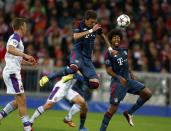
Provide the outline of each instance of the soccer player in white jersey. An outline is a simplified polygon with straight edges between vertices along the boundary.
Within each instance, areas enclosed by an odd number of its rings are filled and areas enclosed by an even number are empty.
[[[48,98],[46,103],[43,105],[38,107],[32,116],[30,120],[30,123],[34,123],[35,119],[37,118],[43,113],[48,110],[52,108],[54,104],[58,102],[62,99],[65,98],[72,102],[77,104],[80,105],[81,109],[80,108],[80,113],[85,114],[87,113],[87,106],[85,101],[84,98],[75,91],[72,88],[74,84],[75,84],[78,79],[77,80],[75,79],[70,80],[66,82],[65,81],[65,75],[60,81],[56,82],[56,84],[54,86],[52,91],[51,92],[51,93]],[[41,77],[43,78],[39,81],[41,81],[45,78],[43,77]],[[73,126],[75,126],[74,124]],[[82,131],[81,129],[80,131]],[[71,122],[72,124],[72,121]]]
[[[9,37],[6,47],[7,51],[5,55],[5,60],[6,64],[3,70],[3,77],[5,84],[7,88],[7,94],[10,94],[15,95],[15,99],[10,102],[4,107],[0,113],[0,120],[2,120],[4,118],[11,112],[18,108],[20,117],[24,127],[24,131],[32,131],[31,124],[30,126],[29,118],[27,114],[26,99],[22,82],[20,72],[21,68],[21,64],[33,66],[37,65],[35,59],[31,56],[24,53],[24,46],[22,40],[21,41],[22,38],[25,34],[27,30],[26,21],[24,18],[16,18],[13,22],[12,26],[13,26],[14,33]]]

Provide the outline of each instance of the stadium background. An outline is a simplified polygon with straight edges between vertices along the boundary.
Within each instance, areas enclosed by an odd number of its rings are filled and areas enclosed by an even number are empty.
[[[127,29],[124,35],[123,45],[129,48],[129,63],[132,69],[136,74],[138,79],[146,84],[153,91],[153,98],[141,109],[136,113],[143,115],[171,116],[171,67],[171,2],[168,0],[91,0],[0,0],[0,73],[2,71],[4,64],[5,47],[7,39],[12,32],[11,25],[12,20],[19,16],[29,18],[29,30],[23,40],[25,44],[25,52],[36,57],[39,65],[36,69],[25,67],[22,71],[23,82],[28,96],[28,108],[34,108],[44,103],[48,94],[51,89],[49,85],[46,89],[40,89],[37,82],[41,76],[47,74],[68,64],[68,59],[70,51],[72,47],[72,26],[74,21],[82,18],[86,9],[93,9],[97,11],[100,23],[102,24],[103,30],[106,35],[111,29],[117,27],[115,22],[118,15],[124,13],[131,17],[131,24]],[[109,93],[109,84],[110,78],[105,71],[104,64],[104,54],[106,47],[103,41],[100,37],[97,37],[93,57],[93,62],[98,72],[101,83],[100,88],[87,96],[90,100],[89,105],[89,110],[95,112],[103,112],[107,109]],[[0,106],[4,106],[12,97],[5,96],[5,86],[2,79],[2,73],[0,74]],[[120,107],[118,112],[121,113],[126,108],[130,106],[136,99],[136,97],[128,95]],[[55,106],[55,109],[69,109],[69,104],[63,101]]]

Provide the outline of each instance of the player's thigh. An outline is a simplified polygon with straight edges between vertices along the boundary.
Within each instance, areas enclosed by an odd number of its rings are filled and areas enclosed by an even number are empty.
[[[16,94],[15,98],[17,103],[18,107],[22,105],[25,105],[26,101],[26,97],[24,93],[20,94]]]
[[[49,96],[47,100],[47,102],[51,102],[55,103],[59,101],[65,97],[66,93],[68,90],[66,88],[57,86],[54,86],[54,87]]]
[[[78,103],[84,103],[85,102],[83,97],[80,95],[79,94],[79,93],[71,89],[69,89],[68,94],[67,92],[66,99],[67,99],[72,102],[80,104]]]
[[[86,59],[82,59],[85,61],[83,63],[82,61],[81,67],[81,71],[86,78],[91,79],[97,79],[98,81],[97,77],[98,79],[95,68],[92,62],[92,61]]]
[[[3,77],[5,84],[7,88],[7,94],[20,94],[24,93],[24,90],[22,82],[20,73],[16,73],[10,74],[3,72]]]
[[[122,101],[126,95],[127,90],[125,86],[124,88],[120,83],[121,82],[111,82],[110,87],[110,104],[112,105],[116,105],[120,103],[120,101]]]
[[[129,88],[127,92],[131,94],[135,94],[136,95],[140,93],[138,92],[141,92],[145,87],[146,86],[142,83],[136,80],[131,80],[133,79],[126,81],[128,82],[127,85]]]

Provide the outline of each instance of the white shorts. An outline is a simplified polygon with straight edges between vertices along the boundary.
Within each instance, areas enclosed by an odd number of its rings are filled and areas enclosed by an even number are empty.
[[[62,83],[62,85],[59,83],[58,83],[54,86],[53,90],[52,90],[50,95],[49,96],[47,101],[50,101],[55,103],[59,101],[65,97],[67,100],[72,101],[73,98],[79,95],[76,91],[72,90],[71,87],[66,84]]]
[[[11,74],[7,73],[4,71],[3,72],[3,79],[7,88],[7,94],[19,94],[24,93],[24,90],[23,85],[21,80],[21,76],[20,73],[15,73]]]

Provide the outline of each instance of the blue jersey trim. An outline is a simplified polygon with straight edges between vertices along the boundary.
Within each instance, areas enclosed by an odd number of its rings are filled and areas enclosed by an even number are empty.
[[[21,38],[17,33],[14,33],[12,39],[14,39],[18,42],[20,42]]]

